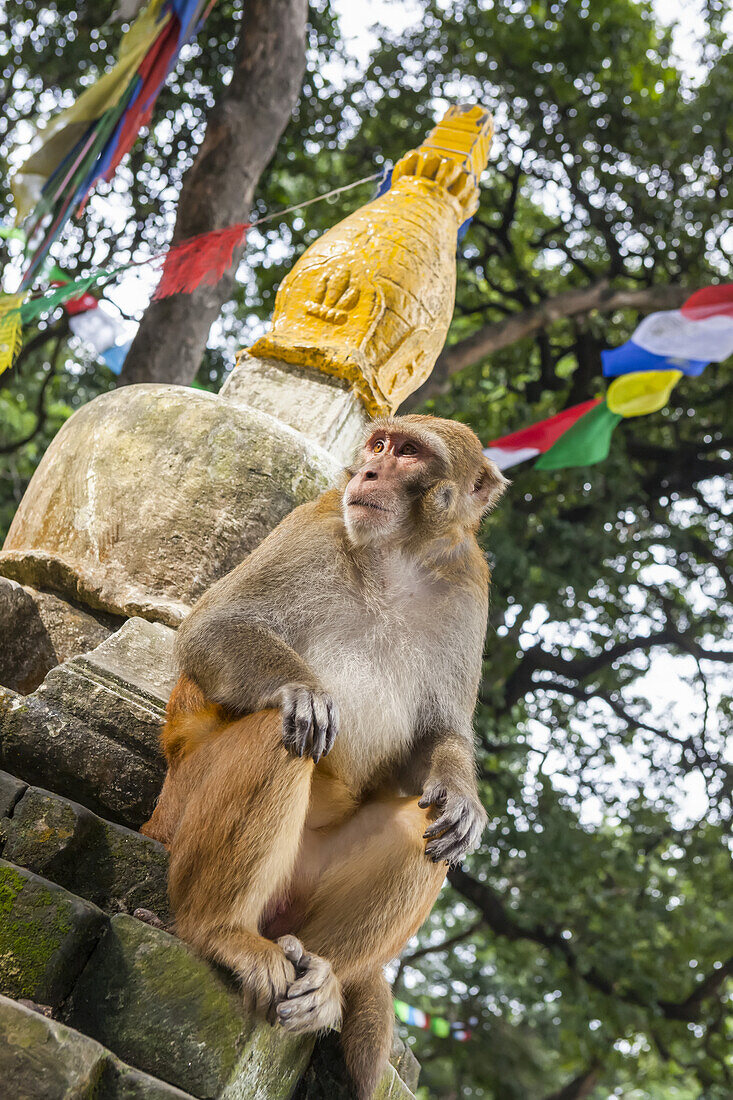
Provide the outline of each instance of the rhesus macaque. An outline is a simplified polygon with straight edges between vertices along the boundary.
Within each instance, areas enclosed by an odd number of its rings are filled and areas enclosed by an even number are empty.
[[[472,727],[486,623],[489,573],[475,536],[482,516],[502,494],[506,482],[466,425],[425,416],[406,416],[374,421],[354,469],[347,471],[343,487],[295,509],[246,560],[204,594],[179,630],[176,655],[182,672],[170,700],[162,739],[170,767],[156,810],[143,831],[170,846],[170,891],[178,933],[207,956],[235,971],[253,1002],[290,1033],[340,1027],[346,1063],[361,1100],[371,1096],[389,1055],[394,1016],[391,995],[382,970],[426,920],[443,882],[447,866],[478,843],[486,821],[476,785]]]

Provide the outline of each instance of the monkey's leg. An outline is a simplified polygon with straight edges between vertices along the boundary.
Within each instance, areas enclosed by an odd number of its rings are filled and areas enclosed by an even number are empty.
[[[435,864],[426,857],[423,833],[434,813],[419,806],[417,799],[399,798],[369,802],[346,822],[330,832],[324,855],[327,864],[310,898],[304,920],[296,930],[308,955],[327,962],[343,986],[344,1018],[341,1040],[348,1068],[361,1099],[370,1097],[384,1068],[390,1050],[394,1016],[390,991],[382,973],[382,966],[397,955],[428,916],[445,878],[446,864]],[[322,1011],[324,999],[332,998],[332,987],[321,972],[319,988],[307,990],[303,978],[303,994],[295,983],[277,1009],[277,1018],[290,1031],[312,1030]]]
[[[267,907],[286,897],[309,803],[313,764],[309,757],[298,758],[288,753],[282,744],[282,715],[271,709],[237,720],[212,741],[203,745],[180,764],[180,769],[195,768],[198,775],[172,842],[169,888],[179,934],[207,956],[234,970],[258,1007],[268,1010],[296,978],[295,969],[279,945],[259,935],[260,921]]]

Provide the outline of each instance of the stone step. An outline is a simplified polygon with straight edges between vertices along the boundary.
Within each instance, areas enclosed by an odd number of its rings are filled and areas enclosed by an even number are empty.
[[[25,694],[34,690],[52,668],[64,661],[93,649],[123,624],[124,618],[95,611],[50,592],[45,592],[0,576],[0,635],[4,639],[0,654],[0,684]]]
[[[168,853],[163,845],[132,830],[106,821],[79,804],[40,788],[29,786],[7,773],[0,772],[0,850],[4,858],[36,873],[109,912],[133,912],[137,908],[151,909],[165,924],[170,918],[167,895]]]
[[[62,1021],[100,1043],[128,1064],[200,1098],[288,1100],[310,1059],[314,1038],[292,1038],[249,1012],[233,978],[202,960],[183,941],[122,913],[110,918],[101,909],[27,870],[0,859],[0,994],[46,1006]]]
[[[0,995],[0,1077],[3,1095],[16,1100],[102,1100],[193,1100],[190,1094],[127,1065],[98,1043],[79,1032],[65,1025],[8,998]]]
[[[298,1087],[298,1100],[351,1098],[340,1055],[333,1041],[322,1044],[312,1064],[314,1037],[291,1037],[249,1011],[232,976],[200,959],[182,940],[122,913],[109,917],[100,908],[22,867],[0,859],[0,994],[46,1006],[63,1022],[92,1039],[137,1070],[204,1100],[289,1100]],[[390,1065],[377,1091],[380,1100],[408,1100],[413,1094]],[[414,1084],[416,1062],[398,1039],[391,1059]]]
[[[193,954],[181,940],[124,914],[113,917],[76,985],[65,1015],[67,1022],[98,1040],[126,1061],[173,1084],[189,1089],[196,1097],[242,1098],[260,1096],[273,1100],[288,1100],[310,1060],[313,1038],[294,1038],[255,1017],[246,1007],[234,981]]]
[[[167,699],[173,683],[172,656],[174,631],[158,623],[133,618],[94,649],[53,668],[34,692],[24,697],[4,688],[0,702],[0,766],[25,780],[76,800],[108,819],[137,829],[150,816],[165,774],[165,763],[159,748],[159,735]]]
[[[25,998],[58,1009],[70,994],[105,927],[106,917],[100,909],[25,869],[0,859],[0,993],[16,998]]]

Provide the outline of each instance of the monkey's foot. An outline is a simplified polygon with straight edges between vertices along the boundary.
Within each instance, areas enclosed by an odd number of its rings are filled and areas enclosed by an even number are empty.
[[[306,952],[300,941],[292,935],[286,935],[277,941],[286,956],[296,969],[297,979],[289,985],[286,998],[279,1003],[276,1010],[278,1022],[288,1031],[295,1034],[301,1034],[325,1030],[340,1026],[342,1016],[341,987],[328,960]]]
[[[274,1022],[275,1007],[287,994],[288,990],[296,978],[295,968],[278,945],[263,940],[261,948],[252,952],[243,952],[235,968],[244,988],[258,1010],[265,1013],[270,1022]]]

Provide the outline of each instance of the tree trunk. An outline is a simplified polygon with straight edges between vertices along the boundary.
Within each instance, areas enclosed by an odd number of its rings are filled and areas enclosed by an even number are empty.
[[[204,141],[182,184],[172,243],[247,219],[255,188],[262,172],[270,160],[297,101],[304,73],[307,0],[246,0],[232,78],[208,117]],[[239,252],[232,267],[215,287],[201,287],[194,292],[152,302],[147,308],[119,378],[119,385],[150,381],[190,384],[197,372],[206,346],[209,329],[232,292]]]

